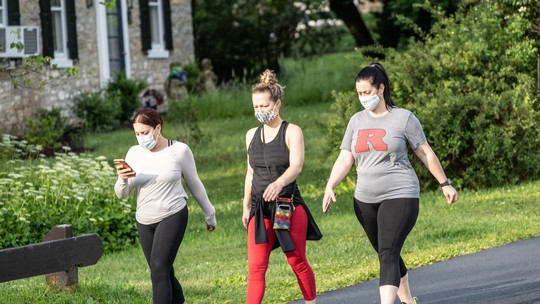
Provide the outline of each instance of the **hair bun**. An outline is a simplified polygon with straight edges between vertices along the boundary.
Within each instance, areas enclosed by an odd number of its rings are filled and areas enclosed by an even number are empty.
[[[276,74],[272,71],[268,69],[267,68],[260,76],[260,83],[262,84],[266,84],[270,85],[277,84],[278,82]]]

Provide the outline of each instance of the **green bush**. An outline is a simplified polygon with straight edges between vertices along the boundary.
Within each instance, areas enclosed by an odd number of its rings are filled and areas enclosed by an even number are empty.
[[[72,224],[75,236],[86,233],[97,233],[102,239],[105,251],[121,250],[135,243],[136,239],[136,232],[134,228],[134,202],[129,200],[119,201],[116,197],[112,188],[116,179],[114,168],[102,157],[94,157],[90,155],[70,153],[66,147],[66,152],[57,154],[55,158],[41,157],[32,161],[22,161],[16,158],[7,161],[0,172],[0,208],[0,249],[14,247],[42,241],[44,235],[53,227],[60,224]],[[5,135],[1,149],[20,150],[30,150],[23,142],[17,142]]]
[[[177,135],[179,140],[189,145],[195,145],[201,141],[203,137],[203,134],[198,124],[198,119],[195,112],[193,99],[189,99],[187,100],[170,100],[168,106],[168,111],[166,114],[165,120],[169,120],[169,123],[178,123],[179,130]]]
[[[119,102],[113,102],[103,97],[103,92],[95,92],[93,93],[83,93],[75,97],[73,102],[74,104],[74,113],[80,120],[81,126],[85,132],[94,132],[109,131],[113,130],[119,126],[118,116],[120,115],[121,109]]]
[[[198,78],[200,71],[198,64],[194,62],[184,65],[183,68],[185,69],[187,77],[187,84],[186,86],[189,93],[190,94],[195,94],[197,89],[197,84]]]
[[[339,92],[333,91],[332,94],[334,101],[331,106],[326,125],[327,125],[328,133],[329,145],[327,145],[327,152],[336,151],[341,145],[345,130],[350,118],[357,112],[361,110],[361,106],[359,101],[353,92]]]
[[[120,72],[116,76],[113,82],[109,83],[106,89],[106,94],[105,99],[111,103],[118,104],[120,108],[119,112],[115,114],[120,125],[128,123],[133,116],[134,112],[141,107],[140,97],[139,95],[147,86],[146,82],[140,80],[127,78],[124,73]]]
[[[24,128],[25,137],[28,142],[33,145],[38,145],[45,149],[55,150],[65,145],[68,146],[72,146],[80,144],[80,128],[73,125],[69,124],[66,118],[62,116],[60,108],[54,108],[50,110],[42,109],[37,110],[25,123]]]
[[[74,113],[79,119],[84,131],[89,132],[95,132],[110,131],[115,129],[128,123],[135,111],[141,107],[140,97],[139,94],[146,86],[145,82],[133,79],[127,79],[124,73],[118,73],[114,81],[108,84],[106,90],[90,93],[86,92],[79,95],[74,98]]]
[[[434,26],[423,42],[411,40],[407,51],[387,50],[384,65],[393,84],[393,96],[397,104],[414,112],[421,122],[429,142],[437,154],[448,176],[461,187],[480,188],[538,178],[540,171],[540,138],[536,127],[540,121],[540,96],[535,87],[537,51],[536,42],[529,37],[531,25],[526,10],[519,10],[491,1],[480,1],[473,7],[463,7],[453,16],[440,19]],[[413,161],[414,165],[424,188],[437,186],[435,180],[420,161]],[[342,122],[331,127],[345,129],[346,123]],[[337,100],[335,106],[341,108],[341,102]]]
[[[8,161],[12,161],[14,159],[34,159],[38,157],[43,147],[30,144],[25,140],[18,140],[17,137],[7,134],[3,134],[2,139],[0,143],[0,171],[7,171]]]

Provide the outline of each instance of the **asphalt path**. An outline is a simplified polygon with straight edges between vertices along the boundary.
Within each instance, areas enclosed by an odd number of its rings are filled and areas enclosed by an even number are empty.
[[[412,292],[418,299],[418,304],[436,303],[441,304],[469,303],[474,304],[486,303],[493,304],[540,304],[540,237],[519,241],[500,247],[490,249],[417,268],[409,271],[409,278]],[[348,287],[320,294],[317,298],[317,304],[380,304],[378,290],[378,279],[376,279]],[[295,301],[294,303],[304,303],[304,301]]]

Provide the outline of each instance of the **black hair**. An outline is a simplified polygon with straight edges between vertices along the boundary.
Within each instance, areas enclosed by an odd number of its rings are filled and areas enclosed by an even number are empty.
[[[369,80],[373,86],[379,89],[381,84],[385,85],[383,95],[386,105],[386,107],[389,111],[392,108],[397,107],[393,101],[390,95],[391,88],[389,79],[386,72],[381,64],[374,62],[367,66],[362,69],[357,75],[355,79],[355,83],[364,80]]]

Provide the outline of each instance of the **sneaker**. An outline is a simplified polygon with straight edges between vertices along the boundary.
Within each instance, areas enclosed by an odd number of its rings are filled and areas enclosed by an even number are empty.
[[[411,299],[413,300],[412,304],[417,304],[417,299],[418,298],[414,297]],[[401,304],[407,304],[405,302],[401,302]]]

